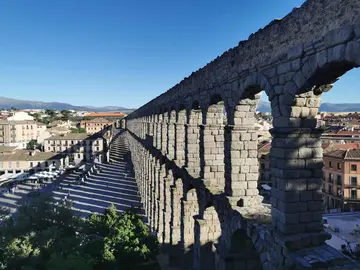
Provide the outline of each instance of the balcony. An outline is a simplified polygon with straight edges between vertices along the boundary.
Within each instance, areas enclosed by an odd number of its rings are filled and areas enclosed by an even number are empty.
[[[344,188],[355,188],[360,189],[360,185],[358,184],[348,184],[344,186],[346,187]]]

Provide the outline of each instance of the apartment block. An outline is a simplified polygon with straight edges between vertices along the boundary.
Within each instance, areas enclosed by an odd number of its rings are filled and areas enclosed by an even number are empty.
[[[323,168],[324,184],[323,190],[325,194],[324,202],[325,204],[325,209],[331,211],[331,209],[337,209],[340,211],[360,211],[360,149],[352,148],[350,149],[343,149],[331,150],[323,154],[324,166]]]
[[[83,161],[89,161],[99,157],[99,160],[104,160],[104,153],[106,150],[106,139],[105,141],[101,135],[95,134],[94,135],[82,133],[70,133],[68,134],[56,135],[51,137],[44,140],[44,151],[47,152],[59,153],[63,153],[69,156],[69,162],[77,164]]]
[[[0,146],[0,175],[6,174],[10,174],[27,173],[32,174],[38,171],[47,170],[51,166],[54,170],[68,165],[68,157],[63,154],[54,153],[50,152],[41,152],[37,150],[33,151],[18,149],[17,147],[5,146]]]
[[[112,125],[113,123],[113,122],[104,118],[93,118],[95,119],[87,120],[82,120],[80,123],[80,128],[84,128],[88,134],[93,134],[97,133],[101,131],[107,127]]]
[[[0,119],[0,146],[16,146],[20,148],[26,148],[27,143],[32,140],[37,140],[40,144],[46,136],[46,126],[41,123],[34,121],[33,117],[24,112],[16,112],[9,116],[5,119]]]
[[[38,136],[38,127],[36,122],[32,120],[20,120],[16,121],[0,120],[0,145],[7,146],[18,146],[21,148],[26,148],[27,143],[32,140],[37,140]]]

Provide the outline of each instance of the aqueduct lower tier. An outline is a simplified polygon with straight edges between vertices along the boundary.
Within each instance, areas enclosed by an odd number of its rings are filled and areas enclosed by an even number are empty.
[[[195,269],[297,269],[322,267],[328,269],[343,257],[324,242],[331,236],[322,227],[323,198],[322,193],[322,151],[320,137],[322,131],[316,127],[316,115],[319,107],[321,94],[331,89],[331,85],[342,75],[349,70],[360,66],[360,0],[310,0],[281,20],[276,20],[215,60],[193,74],[168,91],[143,106],[126,118],[127,137],[131,149],[135,172],[151,227],[156,232],[165,250],[169,251],[171,262],[191,266]],[[272,191],[271,209],[262,204],[262,198],[258,192],[257,132],[254,127],[256,107],[263,89],[270,100],[273,119],[271,158]]]

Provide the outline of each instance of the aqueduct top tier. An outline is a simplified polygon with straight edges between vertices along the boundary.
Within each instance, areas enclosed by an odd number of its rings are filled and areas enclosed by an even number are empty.
[[[296,8],[282,19],[275,19],[267,26],[250,35],[248,40],[239,42],[238,46],[230,49],[202,68],[194,72],[175,86],[141,107],[126,118],[129,119],[146,116],[165,110],[185,106],[190,109],[193,101],[197,100],[205,107],[209,102],[212,94],[219,92],[228,106],[235,106],[245,90],[252,85],[260,85],[267,94],[271,100],[277,95],[288,92],[293,95],[298,93],[298,89],[303,87],[304,81],[318,68],[311,65],[305,71],[306,61],[315,54],[320,62],[318,67],[323,67],[326,63],[339,60],[335,57],[341,57],[341,51],[335,51],[333,55],[329,55],[331,59],[326,59],[326,55],[320,53],[339,44],[343,44],[350,40],[356,40],[354,34],[358,35],[358,28],[352,28],[353,25],[360,24],[359,13],[359,1],[353,0],[311,0],[305,2],[300,8]],[[282,89],[285,82],[275,78],[287,74],[287,81],[295,81],[297,89]],[[303,70],[304,80],[299,80],[295,77],[296,73],[289,75],[286,73]]]
[[[270,100],[273,119],[272,140],[270,155],[270,167],[272,179],[271,210],[272,226],[266,229],[267,235],[271,235],[272,256],[262,256],[277,262],[274,267],[279,270],[284,264],[283,256],[290,258],[284,250],[301,250],[310,246],[321,246],[329,236],[323,231],[322,222],[322,151],[320,137],[322,131],[316,128],[316,118],[322,93],[331,89],[333,83],[348,70],[360,66],[360,0],[309,0],[282,19],[273,21],[266,27],[251,35],[247,41],[243,41],[188,77],[172,88],[126,117],[126,124],[134,160],[135,171],[143,186],[142,195],[151,206],[163,213],[169,210],[168,206],[160,206],[159,202],[166,201],[162,196],[170,187],[160,185],[161,191],[153,188],[165,179],[173,179],[172,189],[177,186],[176,180],[181,178],[183,190],[182,200],[189,209],[182,210],[185,216],[194,212],[196,224],[210,224],[208,217],[219,216],[218,220],[211,221],[211,230],[220,230],[219,250],[230,250],[230,239],[236,228],[233,217],[238,208],[260,209],[262,199],[257,190],[258,169],[257,156],[257,134],[254,127],[256,106],[259,100],[259,94],[263,89]],[[148,214],[156,224],[161,217],[151,210]],[[191,207],[191,198],[196,198],[199,206]],[[167,236],[165,225],[162,231],[165,239],[176,239]],[[176,234],[176,226],[172,223],[171,230]],[[182,237],[182,248],[187,240]],[[281,249],[273,248],[275,242]],[[189,226],[191,232],[195,225]],[[213,238],[218,234],[212,233]]]

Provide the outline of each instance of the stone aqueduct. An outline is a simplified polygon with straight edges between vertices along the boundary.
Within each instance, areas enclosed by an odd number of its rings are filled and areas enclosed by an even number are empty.
[[[316,128],[316,118],[322,93],[331,89],[332,84],[347,71],[360,65],[360,0],[309,0],[282,19],[274,21],[194,73],[169,90],[138,109],[126,118],[126,135],[131,150],[135,173],[151,228],[156,232],[163,247],[170,255],[170,261],[185,268],[189,266],[194,269],[292,269],[315,268],[328,269],[343,257],[324,242],[331,237],[322,228],[323,197],[322,192],[322,151],[320,138],[321,130]],[[273,119],[271,158],[272,191],[271,210],[264,205],[258,191],[257,132],[254,127],[256,109],[261,91],[266,93],[270,101]]]

